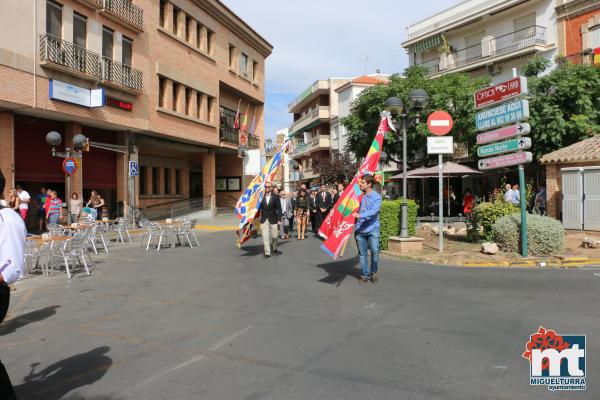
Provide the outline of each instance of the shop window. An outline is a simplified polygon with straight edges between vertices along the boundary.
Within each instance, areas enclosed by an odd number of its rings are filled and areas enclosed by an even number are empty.
[[[157,167],[152,167],[152,194],[156,195],[159,194],[160,187],[159,186],[159,168]]]
[[[159,107],[165,107],[165,99],[167,83],[167,79],[163,77],[159,77]]]
[[[164,194],[170,194],[171,192],[170,186],[171,182],[171,169],[169,168],[164,168]]]
[[[62,6],[54,1],[48,0],[46,3],[46,32],[58,38],[62,38]]]
[[[181,194],[181,171],[180,169],[176,169],[175,172],[175,188],[176,194]]]
[[[140,166],[139,173],[139,193],[142,195],[148,194],[147,187],[147,167],[145,166]]]

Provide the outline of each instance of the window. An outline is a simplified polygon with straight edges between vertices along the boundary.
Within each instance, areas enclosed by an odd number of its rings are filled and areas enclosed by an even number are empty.
[[[209,96],[207,96],[206,105],[206,121],[211,122],[211,114],[213,98]]]
[[[102,55],[110,59],[113,59],[113,48],[114,32],[110,28],[104,27],[103,26],[102,47]]]
[[[179,89],[179,84],[175,83],[173,83],[172,94],[173,101],[172,108],[173,111],[177,112],[178,97]]]
[[[192,38],[191,37],[191,30],[192,18],[188,15],[186,15],[185,18],[185,40],[190,43],[191,43]]]
[[[222,107],[220,107],[221,122],[221,127],[233,129],[234,123],[235,121],[236,111],[232,110]]]
[[[170,194],[171,192],[170,187],[171,179],[171,169],[169,168],[164,168],[164,194]]]
[[[132,64],[132,39],[129,38],[123,35],[122,40],[122,64],[126,65],[127,66],[131,66]]]
[[[86,32],[87,18],[77,13],[73,13],[73,43],[78,46],[85,48],[86,46]]]
[[[46,32],[51,35],[60,38],[62,37],[62,6],[54,1],[48,0],[46,3]]]
[[[248,57],[245,53],[241,53],[241,56],[239,66],[240,73],[245,77],[249,76],[248,75]]]
[[[173,6],[172,23],[173,34],[178,35],[178,25],[179,15],[181,11],[178,9],[174,7]]]
[[[175,188],[176,194],[181,194],[181,171],[180,169],[176,169],[175,172]]]
[[[196,118],[201,119],[201,113],[202,97],[202,93],[198,92],[196,92],[196,107],[197,113]]]
[[[521,39],[535,34],[536,16],[535,12],[513,20],[514,28],[514,32],[515,40]]]
[[[198,22],[196,22],[196,44],[198,48],[201,48],[202,40],[202,25]]]
[[[143,194],[147,194],[147,167],[145,166],[140,166],[139,175],[139,187],[140,185],[139,193],[143,195]]]
[[[229,67],[233,69],[235,68],[235,46],[229,44]]]
[[[165,26],[165,17],[166,13],[167,1],[165,0],[160,0],[159,11],[159,25],[164,28]]]
[[[165,99],[167,83],[167,79],[163,77],[159,77],[159,107],[165,107]]]
[[[257,82],[258,76],[258,63],[257,61],[253,61],[252,76],[252,78],[253,82]]]
[[[193,95],[194,91],[192,89],[188,88],[185,89],[186,97],[186,102],[185,100],[186,106],[186,115],[194,116],[192,114],[192,101],[196,99],[193,99]]]
[[[208,54],[212,54],[213,43],[214,39],[214,32],[207,30],[207,47],[206,51]]]
[[[588,34],[589,39],[588,41],[589,45],[586,47],[593,49],[600,47],[600,25],[598,25],[591,27]]]
[[[152,194],[159,194],[159,168],[155,167],[152,167]]]

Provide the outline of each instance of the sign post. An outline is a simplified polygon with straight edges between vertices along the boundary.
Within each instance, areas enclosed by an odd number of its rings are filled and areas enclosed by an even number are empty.
[[[521,136],[526,135],[532,130],[529,124],[520,122],[529,119],[529,105],[528,100],[520,98],[528,94],[527,78],[517,76],[516,68],[513,68],[513,79],[477,91],[474,95],[475,104],[477,109],[486,108],[476,114],[476,126],[478,131],[488,131],[477,135],[478,157],[485,157],[496,156],[489,158],[483,158],[478,161],[479,170],[485,170],[508,167],[517,165],[519,174],[521,223],[521,256],[528,257],[527,241],[526,186],[525,181],[524,164],[531,162],[533,158],[532,153],[523,151],[530,148],[532,144],[531,138]],[[490,130],[494,128],[500,129]]]
[[[439,252],[443,252],[443,234],[444,230],[443,213],[443,154],[453,154],[453,137],[427,137],[427,154],[438,154],[438,203],[439,248]],[[443,136],[450,132],[453,126],[453,121],[451,115],[444,111],[436,111],[428,116],[428,128],[431,133],[437,136]]]

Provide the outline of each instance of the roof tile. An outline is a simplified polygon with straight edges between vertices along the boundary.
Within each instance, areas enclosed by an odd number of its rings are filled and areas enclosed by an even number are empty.
[[[585,161],[600,161],[600,134],[594,136],[550,153],[543,156],[539,162],[543,163],[580,162]]]

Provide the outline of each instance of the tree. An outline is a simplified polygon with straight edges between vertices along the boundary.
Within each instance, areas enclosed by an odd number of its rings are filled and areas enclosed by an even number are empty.
[[[366,154],[375,135],[380,118],[380,114],[384,109],[384,103],[387,98],[394,96],[400,97],[406,105],[407,97],[412,90],[418,88],[425,89],[431,98],[426,108],[421,112],[419,122],[415,125],[415,114],[409,115],[410,124],[407,128],[409,161],[417,159],[425,155],[427,131],[426,120],[428,114],[435,110],[446,110],[452,115],[454,122],[454,127],[452,132],[455,142],[466,142],[470,148],[474,150],[476,132],[475,121],[475,109],[473,97],[474,92],[489,83],[489,78],[480,78],[472,79],[469,75],[462,73],[447,74],[435,79],[427,79],[427,69],[419,67],[412,67],[405,70],[404,75],[393,75],[387,85],[379,85],[365,89],[352,105],[351,114],[342,120],[343,125],[349,130],[349,137],[347,149],[353,153],[359,158]],[[401,162],[402,152],[401,131],[393,135],[387,135],[384,145],[384,150],[391,161]]]
[[[329,183],[336,181],[349,181],[355,174],[358,168],[357,162],[346,152],[341,152],[333,149],[331,153],[320,153],[313,158],[312,167],[314,173],[320,176],[321,182],[322,184]]]
[[[559,67],[547,74],[543,75],[550,65],[549,61],[537,56],[529,62],[524,71],[528,79],[528,86],[530,94],[530,122],[532,129],[531,134],[535,158],[539,159],[545,154],[570,145],[600,132],[600,69],[589,65],[574,65],[566,61],[561,63]]]

